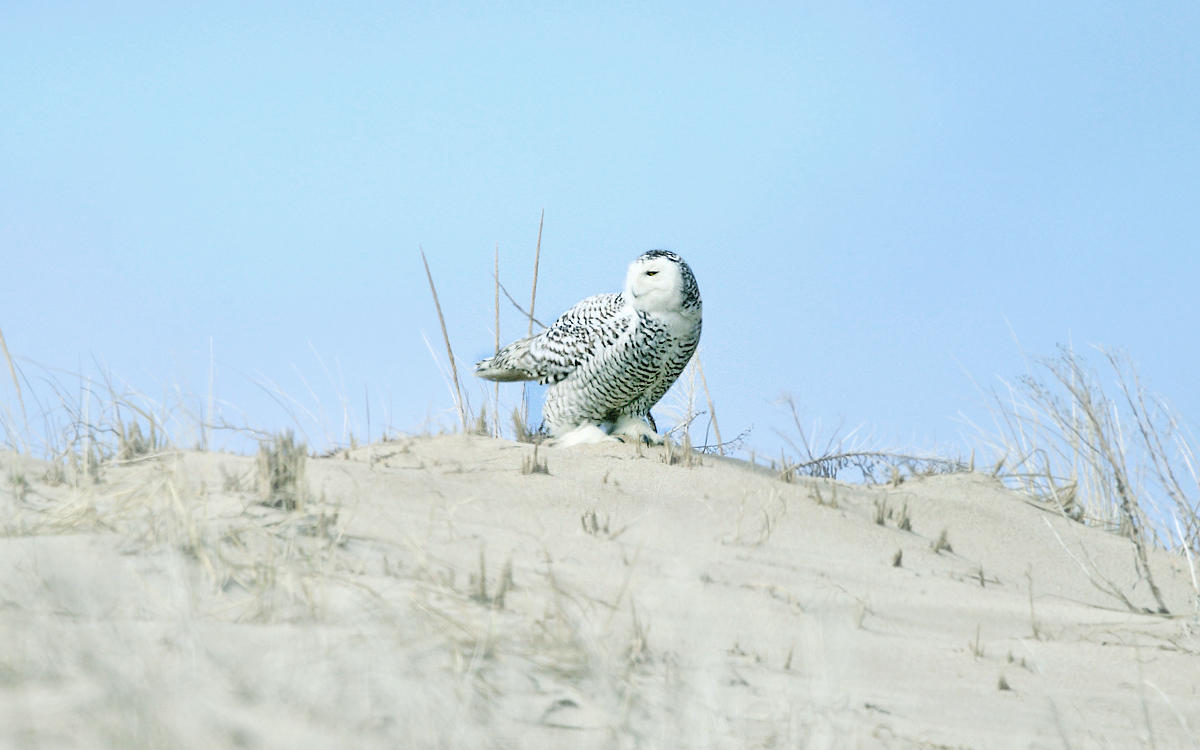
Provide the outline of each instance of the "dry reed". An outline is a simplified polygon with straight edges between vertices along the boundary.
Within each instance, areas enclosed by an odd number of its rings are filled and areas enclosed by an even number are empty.
[[[442,310],[432,275],[423,248],[419,249],[435,305],[451,369],[456,398],[456,407],[459,414],[462,431],[467,432],[467,418],[466,409],[456,365]]]

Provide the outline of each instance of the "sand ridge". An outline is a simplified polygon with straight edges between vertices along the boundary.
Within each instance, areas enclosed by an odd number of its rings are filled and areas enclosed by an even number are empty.
[[[101,481],[78,488],[44,483],[37,462],[5,454],[0,465],[20,467],[29,487],[0,491],[7,535],[0,539],[0,623],[0,743],[22,746],[480,747],[1188,747],[1200,737],[1200,628],[1185,562],[1157,552],[1151,562],[1173,617],[1132,613],[1101,587],[1112,584],[1142,608],[1153,601],[1136,574],[1127,540],[1075,523],[980,474],[939,475],[872,487],[804,477],[788,483],[769,470],[716,456],[668,465],[664,449],[614,444],[538,450],[549,473],[523,473],[533,446],[473,436],[405,437],[307,461],[308,498],[294,511],[264,507],[254,489],[254,459],[215,453],[174,453],[103,470]]]

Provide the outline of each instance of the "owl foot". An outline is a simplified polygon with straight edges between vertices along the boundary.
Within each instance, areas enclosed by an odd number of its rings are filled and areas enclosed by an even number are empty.
[[[611,435],[625,442],[643,442],[648,445],[660,445],[664,440],[642,419],[629,416],[621,416],[616,422],[612,431]]]
[[[598,425],[589,423],[581,425],[548,442],[548,445],[556,447],[568,447],[576,445],[590,444],[608,441],[613,439]]]

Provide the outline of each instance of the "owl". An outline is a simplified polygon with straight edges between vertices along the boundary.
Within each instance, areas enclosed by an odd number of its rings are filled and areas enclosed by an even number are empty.
[[[651,410],[681,374],[697,347],[701,331],[702,305],[696,278],[689,266],[678,254],[664,250],[649,250],[630,263],[622,293],[592,295],[573,306],[541,333],[512,343],[476,365],[476,376],[501,382],[534,380],[548,386],[543,409],[544,424],[560,446],[617,438],[661,444]]]

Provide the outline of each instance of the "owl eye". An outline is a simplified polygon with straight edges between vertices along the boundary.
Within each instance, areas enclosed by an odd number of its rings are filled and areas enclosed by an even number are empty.
[[[649,276],[653,276],[657,274],[659,272],[656,270],[646,270],[645,275]]]

